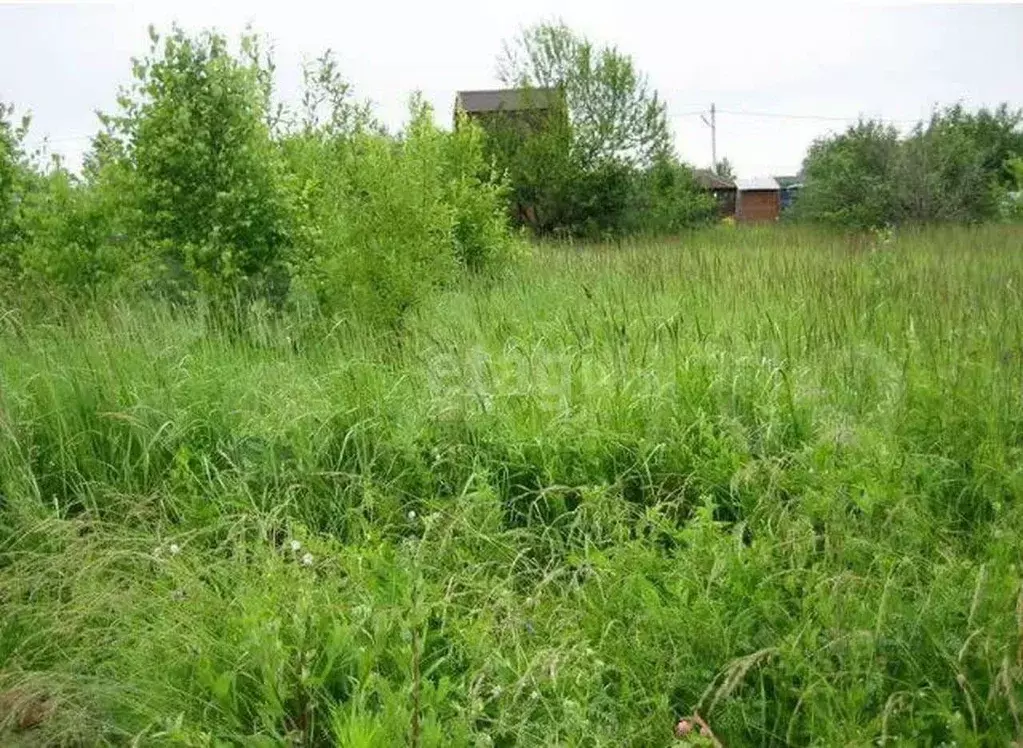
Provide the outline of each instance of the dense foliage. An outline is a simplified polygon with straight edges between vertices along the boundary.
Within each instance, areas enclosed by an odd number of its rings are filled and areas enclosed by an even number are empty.
[[[1004,106],[992,111],[984,108],[972,114],[958,105],[937,112],[903,138],[893,127],[876,122],[861,122],[841,134],[814,142],[804,163],[805,185],[798,201],[797,214],[804,219],[832,225],[861,228],[907,223],[962,222],[970,223],[996,219],[1007,212],[1006,206],[1016,182],[1012,162],[1023,154],[1023,115]]]
[[[671,746],[678,717],[699,711],[724,745],[1010,745],[1020,737],[1023,551],[1023,331],[1018,318],[1023,265],[1018,226],[902,233],[864,253],[858,239],[772,228],[706,231],[669,245],[546,250],[491,284],[463,284],[420,304],[399,339],[360,322],[311,337],[288,317],[266,318],[245,341],[211,332],[202,316],[145,305],[95,306],[61,325],[14,310],[0,310],[0,737],[1,745]]]
[[[708,222],[714,214],[714,200],[695,186],[690,171],[673,153],[665,106],[629,56],[612,47],[599,47],[560,23],[532,26],[506,46],[499,63],[499,76],[504,84],[534,91],[555,91],[559,93],[546,118],[524,128],[520,112],[488,118],[489,150],[498,165],[508,173],[513,195],[513,215],[538,233],[595,236],[673,232]]]
[[[511,243],[504,207],[504,184],[485,165],[481,131],[466,122],[452,134],[437,130],[429,107],[414,99],[405,131],[396,139],[360,125],[349,131],[307,129],[285,137],[284,148],[301,197],[301,223],[309,228],[293,261],[293,279],[296,301],[313,301],[321,311],[363,312],[386,319],[399,319],[428,292],[467,270],[476,271],[494,266],[507,256]]]
[[[632,58],[613,47],[599,47],[561,23],[546,23],[530,27],[505,46],[498,64],[498,76],[505,85],[562,90],[573,127],[573,147],[584,164],[588,165],[611,161],[633,166],[648,166],[672,151],[666,106],[651,89],[645,76],[636,70]]]
[[[22,141],[29,121],[25,120],[20,125],[10,120],[14,111],[13,106],[0,100],[0,270],[5,258],[4,250],[16,240],[19,227],[17,218],[20,208],[21,197],[24,192],[24,180],[26,173],[25,157],[22,146]]]
[[[291,111],[272,105],[274,67],[254,37],[244,37],[238,51],[213,32],[190,36],[177,28],[162,38],[153,32],[149,55],[133,65],[134,84],[120,95],[118,112],[103,116],[104,130],[96,138],[81,177],[56,166],[32,171],[19,151],[19,132],[0,116],[0,245],[12,278],[70,296],[109,294],[149,295],[189,304],[200,302],[236,329],[246,309],[259,302],[277,308],[312,305],[331,315],[360,315],[386,324],[396,323],[431,291],[465,274],[494,268],[508,257],[512,241],[504,211],[505,183],[488,165],[478,128],[468,122],[455,133],[439,131],[428,108],[414,102],[407,127],[393,136],[374,123],[366,106],[354,103],[329,54],[308,68],[301,110]]]
[[[280,151],[272,141],[268,120],[271,90],[266,67],[262,65],[252,38],[243,39],[243,57],[232,54],[224,38],[208,32],[194,38],[177,29],[162,40],[154,33],[149,57],[134,65],[135,86],[120,97],[121,113],[106,118],[109,138],[132,177],[134,206],[144,218],[137,230],[144,232],[144,241],[165,265],[168,280],[197,287],[210,295],[248,295],[248,285],[262,286],[281,269],[291,241],[291,200]]]
[[[273,63],[251,37],[236,49],[216,34],[156,36],[78,174],[24,153],[25,126],[0,106],[0,745],[368,746],[671,745],[679,718],[701,716],[724,745],[1008,745],[1023,738],[1023,429],[1020,229],[1009,224],[842,235],[795,227],[690,231],[680,243],[544,248],[515,262],[507,211],[544,234],[676,234],[707,219],[714,205],[665,145],[664,108],[620,52],[598,49],[559,26],[525,34],[526,82],[565,90],[564,106],[535,129],[514,118],[485,130],[466,118],[446,132],[417,96],[402,131],[389,133],[353,95],[329,52],[306,67],[300,106],[273,105]],[[845,226],[1020,216],[1023,170],[1017,114],[948,109],[906,137],[872,122],[811,148],[801,209],[808,219]]]

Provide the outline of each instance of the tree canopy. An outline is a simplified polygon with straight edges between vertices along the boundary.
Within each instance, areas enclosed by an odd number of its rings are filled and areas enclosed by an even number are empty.
[[[970,112],[958,104],[937,111],[902,137],[894,127],[875,121],[861,121],[842,133],[817,140],[810,148],[804,163],[805,186],[797,204],[796,214],[806,219],[834,225],[862,228],[901,223],[976,222],[999,218],[1015,184],[1013,161],[1023,153],[1023,115],[1005,106]]]
[[[665,105],[651,87],[645,75],[638,71],[631,57],[611,46],[598,46],[559,22],[538,24],[524,30],[513,40],[506,42],[498,63],[498,76],[504,85],[563,89],[574,132],[574,148],[584,164],[590,165],[604,161],[613,161],[633,166],[646,167],[673,150]]]

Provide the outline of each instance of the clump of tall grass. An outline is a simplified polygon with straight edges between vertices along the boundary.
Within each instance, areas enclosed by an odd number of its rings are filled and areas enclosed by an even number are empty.
[[[501,280],[447,291],[410,317],[400,336],[382,337],[355,323],[315,334],[301,321],[270,315],[240,339],[207,328],[203,317],[137,305],[85,310],[54,320],[8,310],[0,314],[0,731],[5,742],[186,744],[427,745],[670,744],[679,719],[698,713],[724,745],[838,743],[1006,744],[1020,738],[1023,427],[1020,233],[1005,227],[904,233],[884,244],[801,230],[714,230],[655,245],[544,249]]]

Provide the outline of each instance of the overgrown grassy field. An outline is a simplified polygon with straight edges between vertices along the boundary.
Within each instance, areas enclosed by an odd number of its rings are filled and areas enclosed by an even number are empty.
[[[1017,227],[908,233],[888,242],[782,230],[714,231],[641,247],[541,247],[509,276],[439,294],[396,335],[350,324],[323,327],[301,319],[255,321],[245,340],[227,339],[205,329],[201,316],[116,306],[44,318],[9,309],[0,314],[0,739],[3,745],[99,744],[176,745],[668,746],[678,718],[698,711],[724,745],[1004,745],[1020,740],[1023,715],[1023,234]]]

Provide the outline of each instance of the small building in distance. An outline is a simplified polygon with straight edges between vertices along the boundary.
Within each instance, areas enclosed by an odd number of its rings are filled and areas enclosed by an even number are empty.
[[[486,129],[498,122],[504,123],[510,120],[528,125],[528,129],[543,125],[557,108],[561,100],[561,94],[558,89],[548,88],[515,88],[511,89],[460,91],[456,94],[455,110],[455,122],[457,126],[458,111],[464,111],[468,117],[478,122]]]
[[[779,220],[781,201],[781,189],[779,183],[772,177],[757,177],[737,180],[737,201],[736,216],[738,220],[745,222],[762,222]]]
[[[708,169],[696,169],[693,173],[697,185],[704,191],[711,193],[717,202],[719,217],[723,218],[735,215],[736,207],[737,188],[734,180],[717,174],[713,171]]]

